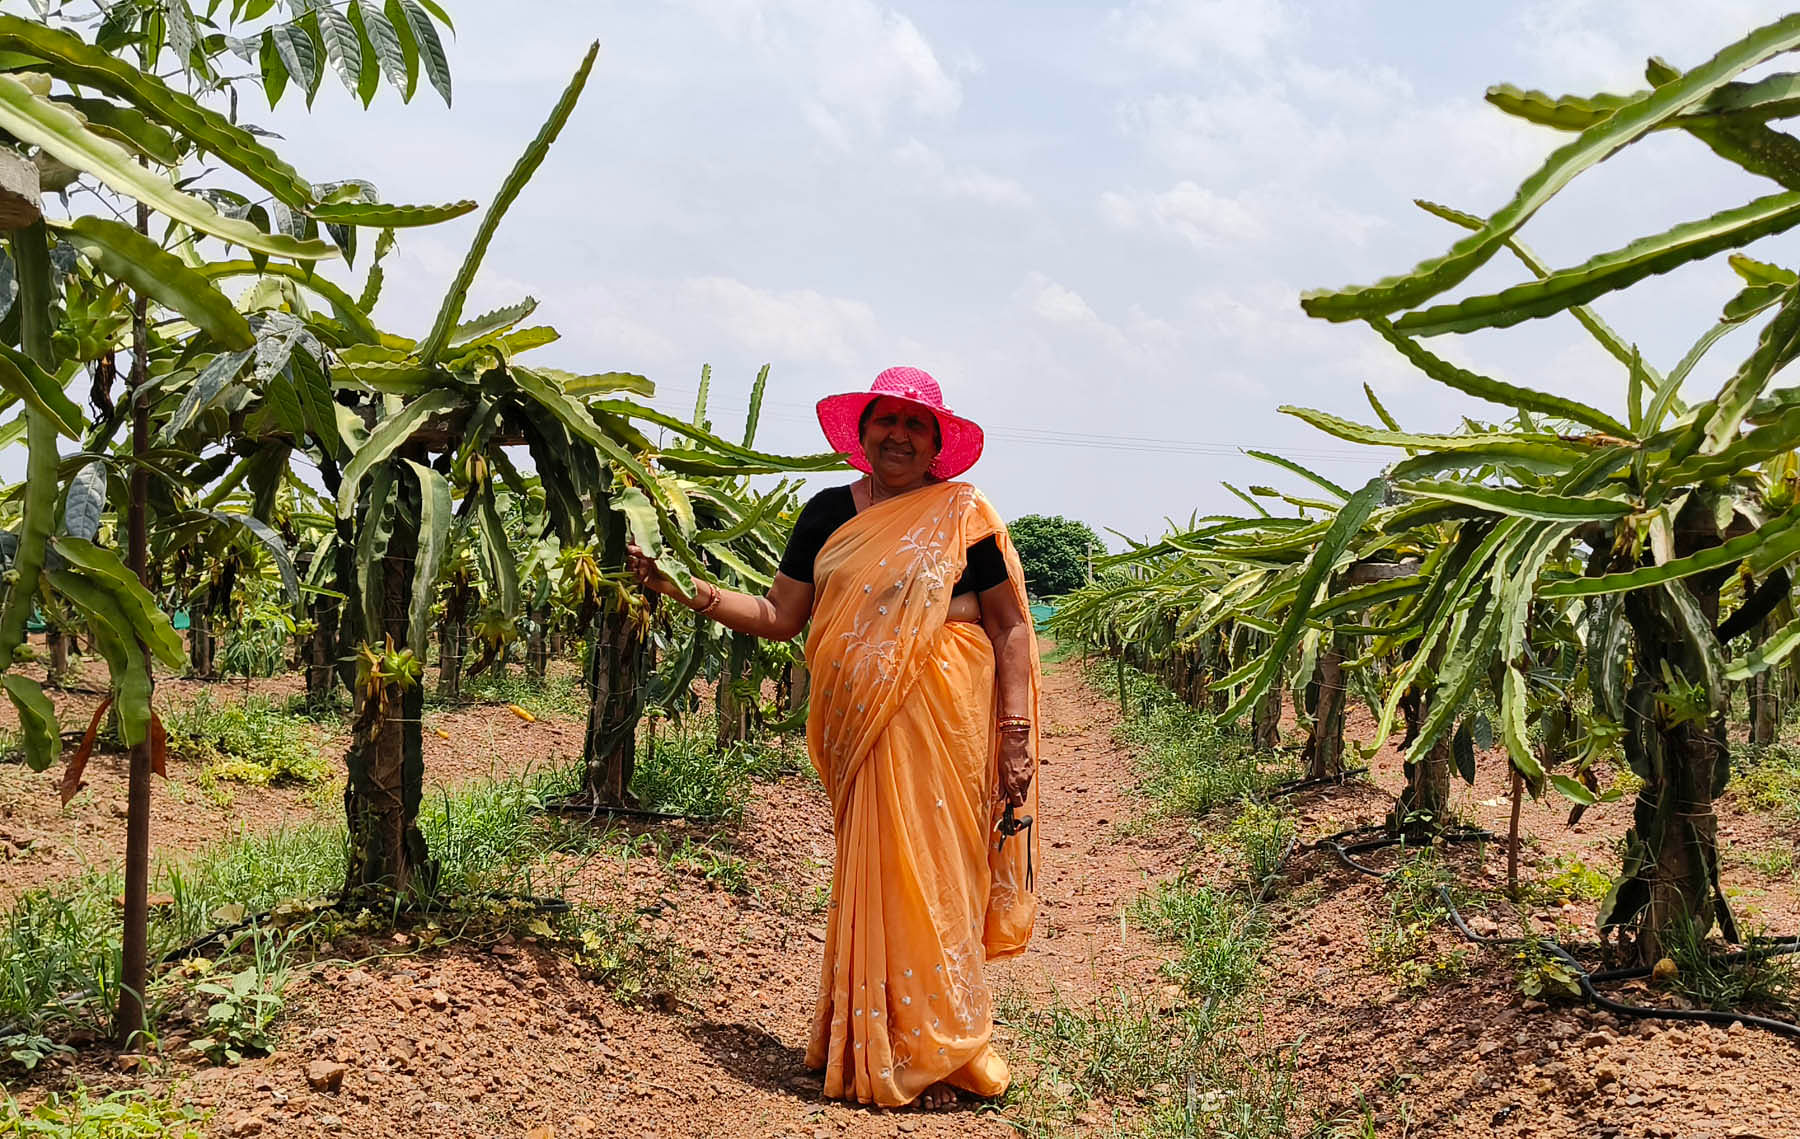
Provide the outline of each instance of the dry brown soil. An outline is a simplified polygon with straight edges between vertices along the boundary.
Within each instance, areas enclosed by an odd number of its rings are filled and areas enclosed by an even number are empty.
[[[288,1136],[1005,1136],[1015,1134],[1001,1108],[965,1102],[946,1112],[884,1112],[824,1101],[800,1060],[815,990],[832,845],[827,804],[815,781],[799,776],[759,787],[741,829],[689,833],[746,860],[750,890],[736,896],[647,856],[592,858],[570,866],[569,898],[635,911],[648,932],[683,947],[686,976],[666,1001],[624,1005],[532,938],[467,939],[425,952],[403,943],[354,962],[320,961],[296,973],[277,1052],[232,1068],[196,1067],[177,1057],[150,1061],[146,1072],[95,1049],[26,1093],[77,1077],[91,1086],[166,1088],[212,1111],[208,1134]],[[1630,1021],[1524,1000],[1508,954],[1468,948],[1464,973],[1411,992],[1371,960],[1371,940],[1388,908],[1386,887],[1313,852],[1300,855],[1271,905],[1275,931],[1262,972],[1259,1046],[1295,1054],[1305,1118],[1337,1118],[1349,1136],[1365,1115],[1381,1136],[1800,1136],[1800,1044],[1765,1034]],[[1168,953],[1121,916],[1145,887],[1190,865],[1206,876],[1208,856],[1184,824],[1118,825],[1145,814],[1109,703],[1084,686],[1073,663],[1050,667],[1045,685],[1040,926],[1028,953],[995,969],[996,987],[1043,1002],[1054,993],[1074,1008],[1121,988],[1167,997],[1157,970]],[[427,767],[435,781],[516,766],[578,745],[578,727],[509,724],[504,709],[473,710]],[[1603,806],[1569,829],[1563,805],[1526,805],[1525,876],[1543,875],[1554,856],[1576,856],[1610,874],[1629,807]],[[1400,780],[1397,756],[1387,747],[1375,757],[1373,780],[1306,796],[1294,804],[1305,838],[1380,818]],[[178,841],[159,817],[158,842],[181,847],[241,825],[272,825],[297,807],[265,792],[244,791],[231,812],[188,810]],[[1731,866],[1740,908],[1778,932],[1800,929],[1797,884]],[[76,822],[17,808],[94,861],[116,856],[109,834],[124,828],[103,812]],[[1476,787],[1459,789],[1458,806],[1472,819],[1503,830],[1508,806],[1498,764],[1485,757]],[[1727,840],[1748,847],[1795,842],[1800,829],[1726,806]],[[1503,849],[1460,847],[1449,859],[1469,883],[1494,890],[1505,878]],[[1519,916],[1541,928],[1591,928],[1592,905],[1529,907]],[[1084,1114],[1084,1132],[1104,1136],[1129,1101]],[[0,868],[0,885],[14,889],[44,875],[17,860]],[[1432,933],[1431,956],[1451,960],[1462,945],[1444,929]],[[308,1086],[313,1074],[343,1073],[333,1092]],[[1021,1052],[1004,1025],[998,1035],[1012,1056]],[[1497,910],[1484,916],[1511,927],[1516,916]]]

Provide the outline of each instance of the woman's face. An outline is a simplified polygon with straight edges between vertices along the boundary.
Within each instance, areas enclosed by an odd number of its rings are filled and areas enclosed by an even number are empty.
[[[863,451],[875,475],[888,486],[908,486],[923,481],[940,447],[937,421],[929,411],[916,404],[893,397],[879,397],[870,415],[862,436]]]

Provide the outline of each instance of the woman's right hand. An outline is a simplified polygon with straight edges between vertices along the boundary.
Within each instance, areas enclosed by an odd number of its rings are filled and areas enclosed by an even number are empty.
[[[636,544],[627,544],[627,560],[634,575],[640,586],[647,590],[663,595],[680,599],[680,592],[673,581]]]

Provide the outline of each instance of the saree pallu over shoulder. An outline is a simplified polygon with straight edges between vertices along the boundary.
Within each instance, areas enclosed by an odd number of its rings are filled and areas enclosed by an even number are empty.
[[[826,1095],[899,1106],[941,1080],[987,1096],[1005,1090],[1006,1065],[991,1048],[992,1014],[984,963],[1025,949],[1036,910],[1026,872],[1034,830],[998,843],[996,691],[993,647],[981,625],[946,621],[953,587],[965,568],[968,545],[994,535],[1024,612],[1023,570],[997,513],[972,485],[951,482],[931,486],[867,508],[833,534],[815,561],[815,605],[806,655],[813,678],[808,726],[809,753],[833,804],[837,851],[820,998],[808,1051],[808,1065],[824,1069]],[[1030,669],[1033,755],[1039,677],[1035,641]],[[1035,780],[1022,814],[1037,815]]]

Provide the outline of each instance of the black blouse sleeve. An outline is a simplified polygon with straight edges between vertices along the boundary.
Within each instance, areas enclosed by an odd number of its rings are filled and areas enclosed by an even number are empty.
[[[817,555],[831,534],[855,514],[855,503],[848,487],[834,487],[820,492],[807,502],[796,521],[779,566],[779,571],[794,580],[811,584],[814,580],[814,563]]]
[[[953,593],[981,592],[1007,582],[1009,575],[1006,564],[994,536],[990,535],[968,548],[965,571]]]

